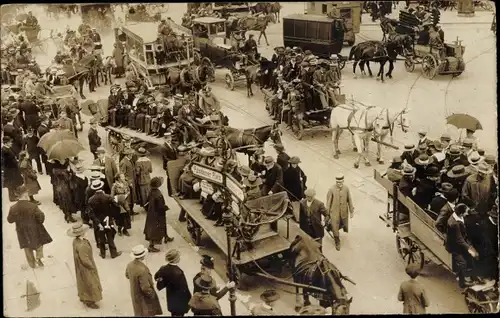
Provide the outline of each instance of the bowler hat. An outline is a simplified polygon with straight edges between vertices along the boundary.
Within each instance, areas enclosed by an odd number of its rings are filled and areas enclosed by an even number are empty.
[[[439,176],[440,173],[439,168],[433,165],[430,165],[425,171],[425,176],[430,177],[434,177]]]
[[[210,269],[214,269],[214,261],[213,257],[212,257],[208,255],[202,255],[202,260],[201,258],[200,263],[201,265]]]
[[[158,188],[163,184],[164,180],[164,178],[162,177],[153,177],[150,182],[150,187],[153,188]]]
[[[468,174],[463,165],[456,165],[458,166],[454,166],[451,170],[447,172],[447,176],[450,178],[460,178]]]
[[[403,161],[401,157],[400,156],[396,156],[392,159],[392,163],[402,163]]]
[[[424,143],[419,144],[418,146],[418,150],[420,151],[424,151],[428,149],[428,147],[427,143],[424,142]]]
[[[260,299],[265,302],[267,303],[272,302],[274,302],[280,299],[280,295],[276,290],[272,289],[268,290],[266,290],[260,295]]]
[[[459,195],[458,190],[454,188],[453,188],[448,191],[443,193],[443,194],[447,200],[447,201],[452,202],[456,201]]]
[[[215,284],[212,277],[208,275],[204,274],[203,274],[195,280],[195,284],[203,290],[209,290],[215,287]]]
[[[444,193],[449,192],[453,189],[453,185],[451,183],[445,182],[441,184],[438,188],[439,191],[444,194]]]
[[[179,262],[180,258],[180,253],[179,251],[175,249],[172,249],[168,251],[165,256],[165,261],[169,263],[175,264]]]
[[[292,164],[297,164],[301,163],[300,158],[296,156],[293,156],[293,157],[289,159],[289,163]]]
[[[78,223],[74,223],[67,231],[67,235],[72,237],[76,237],[81,236],[89,229],[89,226],[86,224],[79,222]]]

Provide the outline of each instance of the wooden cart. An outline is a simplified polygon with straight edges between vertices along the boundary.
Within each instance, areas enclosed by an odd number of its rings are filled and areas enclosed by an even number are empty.
[[[446,250],[444,244],[445,236],[434,227],[435,220],[430,216],[433,212],[429,211],[425,211],[421,208],[411,199],[402,194],[398,189],[396,184],[385,178],[376,170],[374,170],[374,179],[383,187],[387,190],[388,196],[387,211],[378,217],[386,223],[388,227],[392,227],[396,235],[396,247],[401,258],[407,263],[417,263],[422,269],[426,260],[431,261],[436,264],[441,265],[448,270],[452,272],[452,264],[451,255]],[[464,293],[465,297],[465,301],[471,313],[491,313],[496,312],[499,294],[494,285],[494,281],[488,281],[484,284],[477,284],[465,289]],[[400,214],[400,206],[406,207],[409,211],[409,219]]]

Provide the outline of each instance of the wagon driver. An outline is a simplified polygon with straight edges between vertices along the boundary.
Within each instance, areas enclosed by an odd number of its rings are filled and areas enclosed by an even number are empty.
[[[219,112],[221,108],[220,103],[217,97],[212,93],[212,89],[207,84],[201,91],[200,89],[199,98],[199,105],[202,111],[205,115],[210,115],[214,113]]]

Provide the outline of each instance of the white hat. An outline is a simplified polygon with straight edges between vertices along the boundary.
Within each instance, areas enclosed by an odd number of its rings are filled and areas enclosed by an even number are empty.
[[[95,180],[93,181],[92,181],[91,185],[91,189],[93,190],[97,190],[102,189],[103,185],[104,187],[104,182],[100,180]]]
[[[65,72],[61,70],[59,70],[56,72],[56,76],[61,76],[65,75]]]
[[[131,257],[135,259],[138,259],[144,257],[148,252],[148,251],[144,245],[140,244],[132,248],[132,252],[130,254]]]

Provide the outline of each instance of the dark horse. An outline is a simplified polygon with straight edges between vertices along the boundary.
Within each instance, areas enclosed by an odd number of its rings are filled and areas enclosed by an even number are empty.
[[[343,279],[353,283],[348,277],[342,275],[340,271],[320,252],[318,243],[309,238],[304,238],[299,235],[297,235],[291,245],[289,251],[289,256],[293,266],[293,278],[295,283],[307,285],[325,289],[325,293],[320,292],[309,289],[303,289],[303,296],[304,306],[310,305],[309,294],[315,296],[319,301],[320,306],[325,308],[332,307],[332,315],[344,315],[349,314],[350,304],[352,300],[343,284]],[[296,287],[297,299],[296,308],[297,312],[300,308],[299,287]]]
[[[251,129],[238,129],[230,127],[226,127],[227,137],[228,142],[231,146],[231,148],[239,152],[248,153],[253,146],[259,147],[263,146],[266,141],[270,138],[276,144],[281,144],[281,133],[279,127],[277,123],[274,124]]]
[[[349,60],[354,60],[353,67],[354,76],[358,62],[362,73],[365,74],[364,65],[366,62],[370,77],[373,76],[369,62],[377,62],[381,65],[377,74],[377,80],[380,76],[381,81],[384,82],[384,65],[389,61],[389,69],[385,76],[392,78],[392,72],[394,68],[394,63],[396,60],[398,55],[405,55],[412,50],[413,42],[411,36],[395,34],[390,36],[388,40],[383,42],[379,41],[368,41],[362,42],[352,47],[349,56]]]
[[[172,88],[172,94],[178,93],[183,94],[191,92],[193,89],[197,92],[200,89],[209,81],[214,77],[214,72],[213,68],[209,64],[202,63],[197,66],[190,66],[181,70],[181,69],[174,67],[168,68],[166,76],[167,80],[167,84]]]

